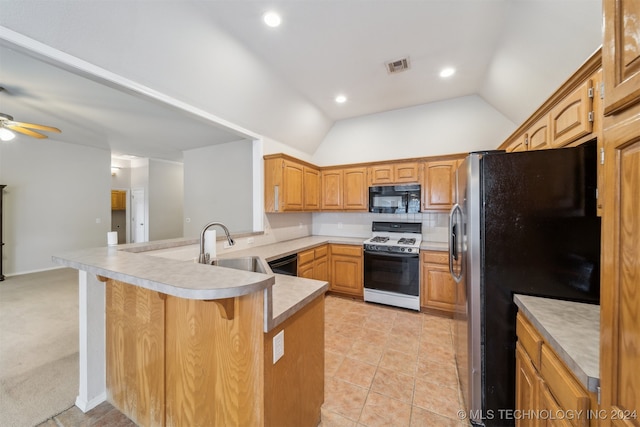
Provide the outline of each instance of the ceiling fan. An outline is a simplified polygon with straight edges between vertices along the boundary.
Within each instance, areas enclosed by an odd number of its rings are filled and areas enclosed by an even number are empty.
[[[49,126],[24,122],[14,121],[12,116],[0,112],[0,140],[7,141],[12,139],[16,136],[12,131],[24,134],[33,137],[41,139],[47,138],[47,136],[34,130],[61,133],[61,130],[57,128]]]

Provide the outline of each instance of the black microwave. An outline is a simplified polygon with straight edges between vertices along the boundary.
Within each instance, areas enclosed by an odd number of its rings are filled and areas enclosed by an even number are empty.
[[[409,185],[381,186],[375,186],[369,187],[369,212],[378,213],[416,213],[420,212],[420,185],[415,184]]]

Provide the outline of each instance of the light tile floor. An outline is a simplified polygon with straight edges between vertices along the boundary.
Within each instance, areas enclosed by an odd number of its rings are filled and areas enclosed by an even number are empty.
[[[328,295],[325,301],[325,401],[323,406],[321,427],[401,426],[414,427],[460,427],[469,426],[458,418],[457,413],[461,409],[459,388],[453,353],[452,334],[452,321],[445,318]],[[106,402],[85,414],[74,407],[48,420],[38,427],[113,426],[129,427],[135,425]]]
[[[325,400],[322,410],[322,427],[365,426],[421,426],[468,426],[457,416],[462,407],[454,358],[452,338],[452,323],[450,319],[332,296],[328,296],[325,301]]]

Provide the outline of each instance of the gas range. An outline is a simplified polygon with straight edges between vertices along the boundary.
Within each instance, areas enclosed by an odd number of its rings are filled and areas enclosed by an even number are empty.
[[[364,243],[364,301],[396,306],[420,311],[420,282],[419,249],[422,237],[421,223],[383,222],[373,222],[372,227],[373,236]]]
[[[419,253],[419,248],[422,240],[421,229],[421,223],[406,223],[384,222],[374,222],[372,226],[373,236],[364,242],[364,249],[368,251],[415,254]]]

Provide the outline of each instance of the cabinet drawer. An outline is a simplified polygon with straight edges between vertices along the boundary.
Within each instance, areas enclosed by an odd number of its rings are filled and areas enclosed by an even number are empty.
[[[525,350],[536,368],[540,370],[540,364],[541,350],[543,339],[527,319],[519,312],[517,316],[516,331],[518,341]]]
[[[422,251],[422,262],[424,263],[443,264],[448,265],[449,261],[449,253],[441,251]]]
[[[314,260],[314,251],[315,250],[312,249],[301,252],[298,253],[298,265],[303,265],[307,263],[315,261]]]
[[[355,256],[357,257],[362,255],[362,247],[358,246],[350,245],[337,245],[333,244],[331,248],[331,253],[338,255]]]
[[[559,358],[555,354],[548,345],[543,345],[541,349],[541,363],[540,372],[542,376],[559,405],[563,410],[580,411],[579,413],[583,414],[582,418],[570,420],[572,425],[577,426],[587,426],[586,413],[589,408],[590,401],[587,393],[567,369]]]
[[[318,259],[327,256],[328,252],[328,250],[327,245],[325,245],[315,248],[314,252],[315,254],[315,259]]]

